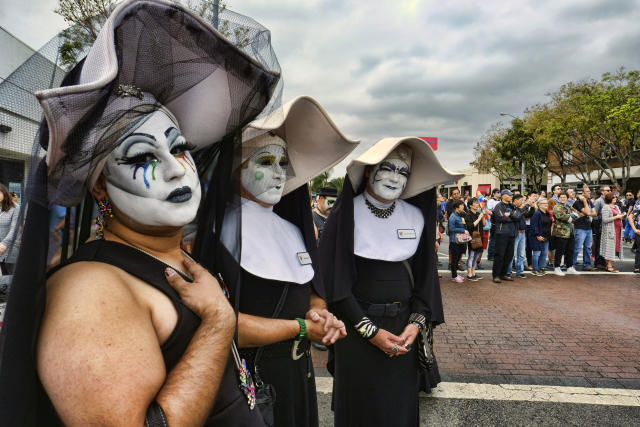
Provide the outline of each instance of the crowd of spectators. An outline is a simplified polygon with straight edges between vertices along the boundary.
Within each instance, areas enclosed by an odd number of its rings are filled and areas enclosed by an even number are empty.
[[[614,262],[621,259],[623,243],[633,243],[632,250],[635,254],[634,273],[640,273],[640,236],[640,191],[635,195],[629,191],[622,195],[614,194],[608,185],[601,186],[593,197],[590,187],[586,184],[564,190],[560,185],[554,185],[549,193],[532,191],[525,196],[516,191],[495,189],[489,194],[477,198],[467,196],[461,197],[458,189],[452,190],[450,199],[438,195],[438,237],[445,228],[449,237],[449,267],[452,281],[460,283],[466,280],[476,281],[482,278],[477,274],[484,249],[487,249],[487,259],[492,262],[492,280],[496,283],[527,277],[524,272],[528,271],[535,276],[542,276],[551,272],[556,275],[580,274],[577,267],[584,271],[600,270],[617,273]],[[463,271],[462,256],[466,253],[466,278],[459,273]],[[579,254],[582,262],[578,264]]]

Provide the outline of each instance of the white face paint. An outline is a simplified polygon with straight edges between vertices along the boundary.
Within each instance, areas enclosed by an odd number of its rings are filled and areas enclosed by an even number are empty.
[[[188,151],[189,145],[178,129],[176,124],[162,111],[156,111],[138,128],[121,143],[108,157],[103,173],[106,179],[106,186],[109,199],[117,209],[138,223],[153,226],[182,226],[189,223],[195,218],[201,198],[201,191],[198,176],[193,159]]]
[[[322,201],[322,206],[321,208],[323,212],[327,212],[328,213],[333,206],[337,198],[333,197],[325,197]]]
[[[285,148],[279,145],[269,145],[257,150],[246,162],[246,167],[241,168],[241,180],[243,188],[258,200],[266,204],[271,205],[278,203],[282,196],[286,179],[288,164],[288,156]]]
[[[410,166],[404,161],[396,158],[384,160],[373,168],[369,178],[371,187],[375,195],[385,200],[393,201],[399,198],[404,190],[406,186],[410,172]]]

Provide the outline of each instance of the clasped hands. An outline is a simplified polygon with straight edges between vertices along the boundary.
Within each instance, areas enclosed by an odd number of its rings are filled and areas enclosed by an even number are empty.
[[[419,332],[418,328],[415,324],[411,323],[406,326],[401,334],[397,336],[384,329],[380,328],[375,336],[371,339],[369,341],[390,357],[399,356],[406,354],[410,351],[411,347],[415,340]]]
[[[325,309],[312,308],[306,313],[305,318],[307,330],[307,337],[312,341],[321,343],[325,345],[332,345],[339,339],[346,337],[347,333],[344,323],[335,317],[332,313]]]

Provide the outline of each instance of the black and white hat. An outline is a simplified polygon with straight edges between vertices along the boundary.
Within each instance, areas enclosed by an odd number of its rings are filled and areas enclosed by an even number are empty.
[[[47,156],[49,202],[70,206],[79,203],[88,184],[88,177],[117,144],[125,126],[135,121],[137,115],[142,116],[161,106],[172,114],[188,142],[197,150],[211,145],[236,132],[256,117],[269,102],[280,76],[275,55],[262,63],[246,52],[259,48],[250,44],[268,43],[262,38],[251,39],[250,33],[240,46],[234,44],[188,8],[167,0],[125,0],[117,6],[105,23],[85,59],[73,71],[79,74],[74,84],[35,93],[43,109],[48,129]],[[264,49],[272,53],[270,45],[264,45]],[[266,56],[252,55],[262,59]]]

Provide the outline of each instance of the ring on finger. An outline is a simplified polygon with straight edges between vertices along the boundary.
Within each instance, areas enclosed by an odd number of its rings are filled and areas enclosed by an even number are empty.
[[[397,345],[394,345],[391,350],[393,353],[397,353],[398,351],[399,350]]]

